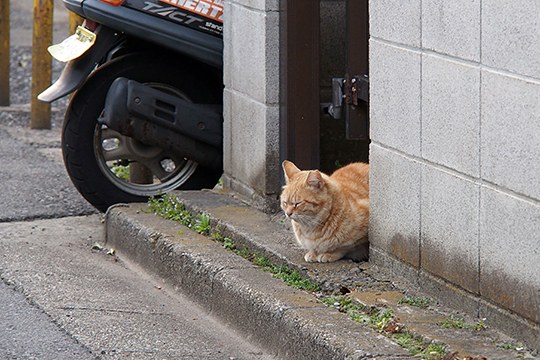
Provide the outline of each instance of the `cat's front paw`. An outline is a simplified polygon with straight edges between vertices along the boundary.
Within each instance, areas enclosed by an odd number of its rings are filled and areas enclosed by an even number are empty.
[[[304,258],[306,262],[318,262],[323,263],[334,262],[340,259],[342,256],[341,254],[327,253],[317,254],[317,253],[313,251],[309,251],[309,252],[305,254]]]
[[[310,251],[309,252],[305,254],[304,258],[306,262],[316,262],[318,261],[316,252]]]
[[[342,257],[335,254],[326,253],[322,253],[317,256],[317,261],[323,263],[335,262],[341,258]]]

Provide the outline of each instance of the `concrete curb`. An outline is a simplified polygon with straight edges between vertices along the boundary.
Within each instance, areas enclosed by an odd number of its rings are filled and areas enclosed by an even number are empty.
[[[122,256],[126,256],[176,289],[187,295],[225,322],[237,328],[279,358],[293,359],[397,359],[414,358],[403,349],[376,331],[349,320],[347,316],[318,303],[314,295],[294,289],[257,268],[248,261],[225,249],[217,242],[192,232],[176,223],[162,219],[146,212],[146,205],[113,206],[106,215],[107,246],[113,248]]]
[[[418,358],[409,354],[406,350],[371,328],[350,320],[346,315],[317,302],[317,295],[344,293],[368,307],[392,309],[401,325],[426,343],[445,343],[448,354],[462,357],[498,359],[523,358],[538,358],[528,352],[507,350],[497,345],[520,343],[490,328],[479,331],[472,331],[441,327],[440,323],[450,316],[464,317],[434,301],[426,309],[397,304],[404,295],[424,295],[412,286],[372,264],[343,261],[327,264],[308,264],[303,259],[303,250],[297,245],[288,223],[279,216],[271,216],[256,210],[232,194],[214,191],[185,191],[172,193],[192,213],[204,213],[208,215],[213,230],[232,239],[238,249],[247,247],[250,252],[264,255],[275,264],[284,264],[321,284],[321,293],[315,294],[297,290],[274,278],[241,257],[225,249],[220,243],[191,231],[176,222],[168,221],[150,213],[146,204],[114,206],[106,215],[107,245],[141,266],[195,301],[225,322],[233,326],[279,358],[292,359],[387,359]],[[466,323],[473,324],[479,319],[469,318]]]

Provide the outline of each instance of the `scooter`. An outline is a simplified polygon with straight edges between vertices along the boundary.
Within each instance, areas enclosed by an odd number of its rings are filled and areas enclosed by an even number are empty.
[[[58,80],[38,96],[39,101],[52,102],[73,92],[64,119],[62,135],[62,147],[65,166],[74,185],[87,201],[102,212],[115,203],[143,202],[152,196],[158,196],[176,189],[189,190],[214,187],[222,174],[222,144],[223,140],[222,95],[223,90],[222,71],[222,26],[223,4],[221,0],[63,0],[65,7],[86,19],[73,36],[48,49],[52,55],[66,64]]]

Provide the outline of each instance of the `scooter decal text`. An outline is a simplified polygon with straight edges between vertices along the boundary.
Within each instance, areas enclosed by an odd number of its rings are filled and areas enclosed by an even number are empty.
[[[159,15],[168,17],[172,19],[188,25],[197,22],[203,22],[203,20],[195,16],[190,15],[177,10],[175,7],[164,7],[155,3],[145,2],[146,6],[142,10],[148,11],[152,13],[155,13]]]
[[[201,15],[207,18],[214,20],[218,22],[223,23],[223,0],[159,0],[162,2],[193,12]]]

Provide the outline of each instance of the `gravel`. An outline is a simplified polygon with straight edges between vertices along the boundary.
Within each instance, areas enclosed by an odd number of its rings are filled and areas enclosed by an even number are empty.
[[[29,126],[30,122],[31,85],[32,65],[32,54],[31,47],[23,46],[16,46],[11,48],[10,77],[10,99],[11,107],[7,109],[3,109],[0,114],[0,124],[10,126]],[[51,126],[54,128],[60,127],[62,123],[69,99],[69,95],[52,104],[51,121]],[[53,59],[53,68],[52,79],[55,80],[59,77],[64,65],[64,64]]]

